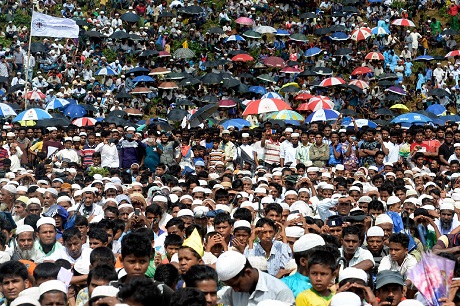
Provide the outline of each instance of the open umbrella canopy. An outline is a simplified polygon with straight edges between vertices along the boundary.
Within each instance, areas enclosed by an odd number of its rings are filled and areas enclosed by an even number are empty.
[[[446,111],[446,110],[445,106],[438,104],[432,104],[425,110],[428,112],[430,112],[436,115],[437,116],[445,115]]]
[[[248,30],[246,31],[241,35],[248,38],[257,39],[261,38],[261,34],[258,33],[252,30]]]
[[[365,40],[372,35],[371,30],[371,29],[364,27],[362,27],[353,31],[350,38],[355,41],[358,41]]]
[[[265,58],[263,61],[264,65],[268,66],[269,67],[283,68],[286,67],[286,63],[285,62],[282,58],[273,56],[272,56]]]
[[[79,118],[72,121],[72,125],[73,124],[80,127],[89,126],[94,126],[97,122],[97,120],[93,118],[87,117],[81,117],[83,118]]]
[[[179,48],[173,53],[173,57],[180,59],[187,59],[195,57],[195,53],[191,49],[185,48]]]
[[[204,106],[199,109],[189,118],[190,126],[192,127],[196,127],[200,125],[201,124],[215,113],[219,107],[219,103],[212,103]]]
[[[226,108],[231,108],[236,106],[237,105],[235,101],[228,99],[224,100],[220,100],[219,103],[218,101],[219,107]]]
[[[392,110],[385,108],[381,108],[376,111],[377,116],[378,115],[389,116],[394,116],[395,114]]]
[[[336,77],[329,77],[331,78],[327,78],[320,83],[319,86],[326,87],[334,86],[338,85],[345,84],[345,82],[342,78]]]
[[[314,112],[308,116],[305,120],[306,123],[321,121],[325,121],[334,120],[338,118],[339,114],[340,113],[334,110],[325,109],[321,109],[319,110]]]
[[[276,29],[270,26],[260,26],[256,28],[255,31],[261,34],[274,34],[278,31]]]
[[[404,112],[408,112],[410,111],[407,106],[406,106],[402,104],[396,104],[390,107],[391,110],[398,110]]]
[[[70,104],[64,109],[63,114],[64,114],[68,117],[72,118],[78,118],[82,117],[87,114],[87,110],[83,107],[81,105],[75,104]]]
[[[360,80],[353,80],[349,82],[349,85],[353,85],[358,87],[362,89],[366,89],[370,87],[368,83],[366,81]]]
[[[430,90],[427,94],[431,96],[445,97],[450,96],[449,92],[448,92],[444,89],[440,88],[437,88]]]
[[[372,28],[372,29],[371,33],[375,35],[386,35],[390,34],[390,31],[383,27],[376,27]]]
[[[14,110],[10,105],[4,103],[0,103],[0,116],[3,117],[16,116],[17,114]]]
[[[240,17],[235,20],[235,23],[243,25],[248,25],[250,26],[254,24],[254,22],[251,18],[245,17]]]
[[[399,95],[405,96],[406,94],[405,90],[402,87],[398,86],[392,86],[387,89],[387,90],[392,93]]]
[[[157,87],[161,89],[166,89],[170,90],[173,89],[177,89],[179,88],[177,84],[174,82],[164,82],[162,83]]]
[[[46,95],[39,91],[34,90],[32,91],[27,92],[26,97],[29,100],[42,100],[46,98]]]
[[[289,110],[293,109],[287,103],[280,99],[273,98],[273,99],[268,98],[264,98],[259,100],[255,100],[252,102],[248,103],[246,108],[243,113],[243,116],[274,112],[287,109]]]
[[[240,41],[245,41],[245,40],[242,36],[238,35],[232,35],[228,37],[223,41],[225,42]]]
[[[134,82],[152,82],[156,81],[152,78],[146,75],[140,75],[142,76],[138,76],[133,79]]]
[[[323,50],[317,47],[312,47],[314,48],[307,49],[304,55],[308,57],[316,56],[317,55],[321,53],[322,51]]]
[[[296,41],[299,42],[307,42],[308,40],[307,36],[303,35],[304,34],[295,33],[290,36],[290,40]]]
[[[224,129],[228,129],[231,126],[241,129],[246,126],[249,127],[251,127],[251,123],[248,121],[244,119],[237,118],[235,119],[231,119],[227,120],[221,124],[224,128]]]
[[[330,98],[329,98],[325,96],[315,96],[317,97],[312,97],[309,101],[307,106],[307,110],[316,111],[322,109],[333,109],[334,105]]]
[[[384,56],[379,52],[369,52],[365,57],[366,60],[384,60]]]
[[[125,111],[126,112],[128,116],[143,116],[143,114],[141,110],[133,108],[126,108]]]
[[[359,67],[353,70],[354,71],[350,74],[353,75],[360,75],[370,73],[372,73],[372,70],[368,67],[364,66],[360,66],[362,67]]]
[[[349,39],[350,38],[349,35],[343,32],[335,32],[330,35],[330,38],[335,41],[344,41]]]
[[[267,74],[263,74],[258,76],[257,75],[257,79],[259,79],[263,81],[275,83],[275,82],[274,78]]]
[[[247,54],[238,54],[231,58],[231,61],[238,62],[242,62],[253,61],[254,59],[251,55]]]
[[[301,93],[296,96],[295,95],[295,100],[308,100],[312,98],[314,96],[309,93]]]
[[[193,78],[186,78],[188,79],[184,79],[178,84],[181,86],[190,86],[198,84],[202,83],[201,82],[199,79]]]
[[[127,115],[128,114],[124,111],[120,110],[113,110],[115,111],[111,111],[107,116],[108,117],[123,117]]]
[[[127,32],[123,31],[117,31],[115,32],[111,35],[110,36],[111,39],[124,39],[129,37],[129,34]]]
[[[281,95],[275,92],[269,92],[265,94],[260,98],[264,99],[266,98],[273,99],[283,99]]]
[[[96,71],[95,75],[99,76],[116,75],[117,73],[109,67],[107,66]]]
[[[408,114],[403,114],[394,118],[391,122],[394,123],[400,123],[419,124],[423,124],[427,123],[432,122],[432,119],[424,115],[416,113],[406,113]]]
[[[140,17],[140,16],[136,14],[131,12],[129,12],[122,14],[120,17],[122,20],[131,23],[135,23],[139,21]]]
[[[249,91],[255,93],[263,95],[267,93],[267,91],[265,87],[261,86],[251,86],[249,89]]]
[[[49,102],[46,106],[45,109],[46,111],[54,109],[61,109],[65,107],[71,103],[67,100],[60,98],[55,98],[54,100]]]
[[[285,120],[289,120],[304,121],[305,119],[302,115],[292,110],[280,110],[282,111],[275,112],[267,116],[269,117],[266,118],[274,119]]]
[[[216,73],[208,73],[201,78],[201,82],[206,85],[213,85],[221,83],[223,79],[221,75]]]
[[[192,15],[198,15],[203,13],[203,8],[200,6],[194,5],[190,5],[192,6],[187,6],[179,8],[177,11],[180,13]]]
[[[391,24],[393,25],[409,27],[415,27],[415,24],[411,20],[402,18],[403,19],[398,19],[394,20]]]
[[[173,121],[179,121],[183,120],[184,117],[188,115],[188,112],[186,110],[177,108],[172,110],[166,115],[166,116],[168,120]]]
[[[23,121],[38,120],[46,119],[50,119],[52,118],[50,114],[44,110],[42,109],[36,108],[32,108],[24,111],[18,114],[13,120],[13,122]]]
[[[277,36],[290,36],[290,32],[286,30],[282,29],[278,29],[276,33],[274,34]]]
[[[152,75],[163,75],[171,73],[171,70],[167,68],[163,67],[158,67],[153,69],[147,74]],[[151,79],[153,80],[152,77]]]

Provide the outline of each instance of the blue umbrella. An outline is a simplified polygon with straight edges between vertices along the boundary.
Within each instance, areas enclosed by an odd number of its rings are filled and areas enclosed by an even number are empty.
[[[328,109],[321,109],[317,111],[316,111],[311,114],[305,119],[305,123],[308,123],[318,121],[325,121],[334,120],[338,118],[339,114],[337,111]]]
[[[6,95],[4,94],[6,93],[2,90],[0,90],[0,96]]]
[[[372,128],[376,128],[377,126],[378,125],[374,122],[366,119],[356,119],[355,121],[358,127],[359,128],[363,128],[361,127],[367,126]],[[352,121],[351,122],[351,117],[345,117],[342,121],[342,126],[354,127],[354,125]]]
[[[269,92],[265,94],[262,97],[262,99],[267,98],[274,99],[272,98],[283,99],[282,96],[275,92]]]
[[[439,116],[446,112],[446,108],[442,105],[438,104],[432,104],[425,110],[432,113],[436,115],[437,116]]]
[[[110,68],[108,67],[104,67],[96,71],[95,75],[99,76],[110,75],[116,75],[117,73]]]
[[[76,118],[80,118],[87,114],[87,110],[80,105],[72,104],[65,108],[63,114],[73,119]]]
[[[241,129],[245,126],[251,127],[251,123],[249,121],[242,119],[236,118],[238,119],[231,119],[226,121],[222,123],[222,125],[226,130],[230,126],[237,127],[235,128]]]
[[[13,122],[22,121],[39,120],[46,119],[50,119],[52,118],[50,114],[44,110],[42,109],[36,108],[33,108],[26,110],[17,115],[13,120]]]
[[[288,36],[290,35],[289,31],[281,29],[278,29],[275,35],[280,36]]]
[[[297,126],[301,125],[300,124],[300,122],[296,120],[285,120],[283,121],[287,124],[291,124]]]
[[[320,54],[322,51],[323,50],[317,47],[314,47],[309,49],[305,52],[305,56],[310,57]]]
[[[238,35],[233,35],[229,36],[229,37],[225,39],[225,42],[236,41],[245,41],[245,40],[242,36]]]
[[[332,40],[340,41],[344,41],[349,39],[349,37],[346,33],[342,32],[336,32],[334,33],[330,36]]]
[[[391,122],[392,123],[406,123],[410,125],[411,124],[423,124],[427,123],[432,122],[432,119],[424,115],[416,113],[406,113],[408,114],[403,114],[394,118]]]
[[[142,67],[137,67],[135,68],[134,68],[128,71],[127,74],[134,73],[149,73],[150,71],[149,69]]]
[[[70,102],[65,99],[60,98],[56,98],[52,101],[51,101],[46,105],[45,110],[47,110],[63,108],[70,104]]]
[[[390,34],[389,30],[385,29],[387,28],[381,27],[374,27],[371,31],[372,34],[379,35],[386,35]]]
[[[458,115],[449,115],[445,116],[442,116],[438,118],[442,120],[445,121],[449,121],[460,122],[460,116]]]
[[[142,76],[138,76],[133,79],[134,82],[154,82],[155,80],[149,76],[145,75],[140,75]]]
[[[249,89],[250,92],[257,93],[263,95],[267,93],[267,91],[265,87],[261,86],[251,86]]]
[[[433,57],[429,55],[422,55],[417,57],[413,60],[416,61],[430,61],[434,60],[434,57]]]

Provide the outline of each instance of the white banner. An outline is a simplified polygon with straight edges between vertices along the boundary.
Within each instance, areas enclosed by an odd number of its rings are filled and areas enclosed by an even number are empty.
[[[32,16],[31,27],[31,35],[34,36],[46,37],[65,38],[78,38],[79,28],[75,21],[71,19],[54,17],[49,15],[42,14],[34,11]]]

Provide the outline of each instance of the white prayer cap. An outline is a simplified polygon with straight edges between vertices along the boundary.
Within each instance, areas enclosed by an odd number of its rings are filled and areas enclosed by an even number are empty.
[[[1,188],[13,194],[16,194],[17,192],[17,190],[15,186],[11,184],[6,184],[8,185],[5,185]]]
[[[267,259],[263,256],[249,256],[248,259],[249,262],[253,268],[258,269],[263,271],[267,271],[268,269],[268,263]]]
[[[29,189],[25,186],[19,186],[16,188],[17,192],[21,192],[19,191],[23,192],[27,192],[28,190]]]
[[[373,226],[369,228],[367,232],[367,237],[384,237],[384,232],[382,228],[378,226]]]
[[[199,199],[194,199],[192,203],[192,206],[198,205],[202,205],[203,203],[203,201]],[[207,200],[212,200],[210,199],[209,199]]]
[[[357,295],[355,293],[349,292],[341,292],[337,294],[336,294],[331,300],[330,306],[360,306],[362,305],[361,298]]]
[[[82,189],[82,192],[85,193],[95,193],[94,189],[91,187],[86,187]]]
[[[290,206],[290,210],[291,212],[297,210],[305,217],[306,216],[310,216],[311,214],[311,208],[303,201],[300,200],[295,202]]]
[[[74,193],[74,197],[77,197],[82,195],[83,194],[83,190],[76,190]]]
[[[206,217],[206,213],[209,212],[209,208],[204,206],[197,206],[193,208],[193,212],[195,217],[198,218],[204,218]]]
[[[280,206],[284,209],[283,210],[285,209],[290,210],[290,207],[287,203],[283,202],[281,204],[280,202]]]
[[[336,164],[335,170],[342,171],[345,169],[344,166],[345,165],[339,164],[337,166]]]
[[[27,204],[27,206],[31,204],[36,204],[41,205],[41,203],[39,199],[37,198],[29,198],[29,199],[26,204]]]
[[[192,193],[192,194],[198,192],[203,192],[204,194],[204,188],[200,186],[197,186],[193,188]]]
[[[26,296],[19,296],[9,305],[11,306],[30,305],[36,306],[40,306],[40,303],[36,300],[30,297]]]
[[[253,208],[254,206],[253,207],[253,202],[249,201],[245,201],[241,203],[240,208],[244,208],[249,207]]]
[[[288,195],[296,195],[297,196],[298,195],[296,191],[292,190],[287,190],[289,191],[286,191],[284,195],[285,195],[285,197]]]
[[[42,217],[37,221],[36,226],[38,230],[40,226],[46,224],[53,225],[55,227],[56,225],[55,220],[53,218],[49,217]]]
[[[30,287],[24,290],[19,293],[18,298],[21,297],[27,297],[32,299],[38,301],[40,297],[40,292],[38,287]],[[15,300],[16,302],[16,299]]]
[[[250,136],[249,133],[242,133],[242,138],[248,138]]]
[[[263,197],[261,200],[261,204],[267,204],[274,203],[274,201],[272,197],[270,196],[265,196],[267,197]]]
[[[319,235],[311,233],[308,233],[299,238],[294,244],[293,248],[293,252],[295,253],[302,252],[309,250],[317,246],[324,246],[325,242],[323,238]]]
[[[442,203],[440,206],[440,211],[445,210],[449,210],[454,211],[454,205],[450,203]]]
[[[229,206],[222,204],[218,204],[215,206],[216,210],[220,210],[219,209],[229,213],[231,212],[231,208]]]
[[[104,188],[104,191],[106,191],[110,189],[114,189],[117,190],[117,187],[112,183],[107,183]]]
[[[390,196],[387,200],[386,204],[389,205],[391,205],[399,203],[401,200],[396,196]]]
[[[65,283],[61,281],[57,280],[50,280],[41,284],[39,287],[40,296],[50,291],[59,291],[64,293],[67,294],[67,289]]]
[[[331,184],[323,184],[322,187],[323,191],[325,189],[334,190],[334,186]]]
[[[291,136],[291,138],[295,138],[300,136],[299,133],[292,133]]]
[[[21,225],[17,227],[16,231],[16,235],[18,235],[24,232],[34,232],[34,228],[33,230],[32,226],[28,225]]]
[[[216,264],[216,270],[219,277],[222,281],[227,281],[231,279],[237,275],[242,271],[246,264],[246,257],[242,254],[236,251],[227,251],[218,257]]]
[[[379,224],[389,223],[393,224],[393,220],[388,215],[384,214],[379,214],[381,215],[378,215],[375,221],[375,225],[381,225]]]
[[[292,134],[293,130],[293,129],[289,127],[285,129],[285,132],[291,132]]]
[[[194,215],[192,211],[193,210],[187,209],[182,209],[178,212],[177,217],[187,216],[194,217]]]
[[[305,230],[302,227],[298,226],[289,226],[285,228],[285,233],[287,237],[299,238],[303,236],[305,234]]]
[[[367,274],[364,270],[357,268],[353,267],[349,267],[347,268],[346,268],[339,273],[339,283],[343,281],[343,280],[355,278],[353,279],[360,279],[364,281],[367,285],[368,278]]]
[[[188,199],[192,201],[193,201],[193,197],[189,195],[184,195],[180,197],[179,200],[180,201],[185,200],[183,199]],[[155,200],[156,195],[154,198]]]
[[[241,228],[239,227],[249,228],[251,231],[251,226],[249,222],[245,220],[238,220],[237,222],[236,220],[233,226],[234,229]]]
[[[118,208],[119,210],[125,208],[130,208],[134,209],[134,208],[131,204],[127,203],[124,203],[118,206]]]
[[[424,304],[417,300],[413,299],[407,299],[403,301],[402,301],[397,305],[399,306],[423,306]]]
[[[62,197],[58,197],[57,202],[58,204],[62,202],[71,202],[71,201],[70,197],[66,196],[60,196]]]
[[[92,299],[99,297],[116,297],[119,291],[119,289],[113,286],[106,285],[104,286],[98,286],[92,291],[91,298]]]
[[[159,195],[157,195],[153,197],[152,202],[162,202],[167,203],[167,198],[165,196]]]
[[[257,194],[258,193],[260,193],[267,194],[267,190],[264,188],[256,188],[254,192]]]

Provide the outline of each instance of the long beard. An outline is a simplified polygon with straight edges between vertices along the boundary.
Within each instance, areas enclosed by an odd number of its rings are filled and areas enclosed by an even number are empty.
[[[440,221],[441,227],[442,229],[446,230],[450,230],[453,222],[453,220],[442,220]]]
[[[21,259],[29,260],[34,258],[33,257],[35,256],[35,251],[33,247],[29,250],[21,250],[18,246],[17,251]]]

